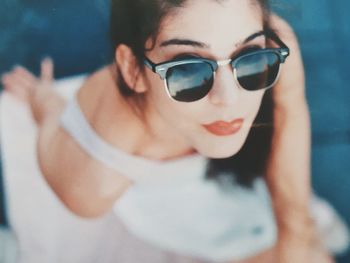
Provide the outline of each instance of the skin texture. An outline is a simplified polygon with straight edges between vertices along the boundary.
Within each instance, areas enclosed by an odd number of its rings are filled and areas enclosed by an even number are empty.
[[[147,69],[140,70],[131,51],[126,45],[120,45],[115,52],[118,64],[106,66],[89,77],[78,93],[78,101],[86,117],[98,134],[111,144],[125,152],[157,160],[166,160],[197,152],[209,157],[223,158],[236,154],[242,146],[261,103],[263,91],[247,92],[237,86],[234,80],[230,66],[220,67],[216,75],[214,87],[206,97],[199,101],[187,104],[172,101],[167,96],[163,83],[159,76]],[[273,92],[275,107],[274,114],[275,118],[273,144],[266,177],[273,201],[279,232],[279,240],[275,248],[244,262],[331,262],[330,258],[318,244],[308,210],[310,190],[310,130],[308,110],[304,94],[304,73],[297,40],[291,28],[280,18],[272,16],[272,25],[279,32],[282,39],[291,49],[291,54],[283,68],[280,79]],[[39,126],[38,154],[40,167],[46,180],[62,201],[72,212],[85,217],[97,217],[109,211],[115,202],[132,183],[127,178],[105,167],[82,151],[69,136],[59,127],[58,120],[66,102],[51,89],[53,64],[49,59],[42,62],[42,76],[37,78],[20,66],[1,78],[6,89],[30,105],[33,115]],[[239,44],[250,35],[262,29],[261,15],[256,7],[251,5],[250,1],[240,0],[229,0],[219,4],[210,0],[201,2],[189,1],[186,6],[164,20],[154,48],[146,55],[157,64],[183,52],[217,60],[227,59],[236,54],[243,46]],[[146,98],[145,121],[140,120],[118,92],[113,74],[118,66],[128,85]],[[244,117],[244,125],[240,132],[231,136],[219,137],[207,132],[201,125],[220,120],[230,120]],[[179,45],[160,47],[161,42],[175,38],[183,38],[206,43],[207,48]],[[247,44],[264,46],[264,38],[257,38]]]

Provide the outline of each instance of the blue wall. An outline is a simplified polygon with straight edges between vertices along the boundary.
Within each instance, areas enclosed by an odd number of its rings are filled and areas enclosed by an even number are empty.
[[[2,0],[0,11],[0,72],[7,70],[15,64],[23,64],[37,73],[39,62],[43,56],[50,55],[54,59],[56,67],[56,76],[59,77],[76,74],[92,70],[106,62],[109,56],[108,49],[108,11],[107,0],[74,1],[60,0],[43,1],[15,0]]]

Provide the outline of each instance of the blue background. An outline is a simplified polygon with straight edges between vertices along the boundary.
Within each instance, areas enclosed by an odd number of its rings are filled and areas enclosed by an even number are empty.
[[[305,64],[307,80],[307,95],[311,112],[313,131],[313,186],[318,194],[329,200],[350,225],[350,88],[350,20],[348,16],[350,8],[350,2],[345,0],[287,0],[274,2],[273,7],[293,25],[299,37]],[[42,0],[0,0],[0,74],[9,69],[16,64],[23,64],[34,72],[38,72],[38,66],[42,56],[49,55],[54,59],[56,78],[92,71],[109,61],[111,57],[108,40],[108,0],[75,1],[61,0],[46,1]],[[350,254],[338,258],[338,262],[350,262]]]

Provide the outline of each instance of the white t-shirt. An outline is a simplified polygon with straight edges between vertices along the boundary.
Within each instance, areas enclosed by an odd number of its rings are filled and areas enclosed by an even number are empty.
[[[27,107],[6,94],[1,97],[1,137],[3,154],[5,185],[7,191],[8,209],[10,222],[18,238],[22,262],[75,262],[131,262],[183,262],[218,262],[226,260],[237,260],[252,256],[275,245],[277,233],[269,198],[264,182],[260,179],[256,180],[252,189],[246,189],[236,184],[222,187],[215,181],[204,179],[207,159],[202,156],[194,155],[164,162],[154,161],[128,154],[108,145],[88,127],[81,124],[69,108],[78,109],[74,103],[75,90],[80,86],[85,77],[58,82],[60,92],[71,99],[62,118],[62,125],[90,155],[133,179],[135,183],[116,203],[111,213],[100,219],[89,220],[76,217],[63,206],[44,180],[38,167],[35,153],[36,129]],[[77,123],[79,129],[74,129]]]

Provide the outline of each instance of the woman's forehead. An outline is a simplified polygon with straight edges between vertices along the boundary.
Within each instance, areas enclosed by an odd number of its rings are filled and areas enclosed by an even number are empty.
[[[160,27],[156,43],[157,48],[165,45],[163,44],[171,42],[175,44],[176,40],[184,40],[193,41],[193,43],[198,43],[198,47],[203,48],[208,47],[212,49],[225,49],[225,47],[232,49],[232,47],[240,45],[246,38],[255,33],[263,29],[263,25],[262,12],[256,6],[252,5],[250,0],[228,0],[221,2],[210,0],[205,0],[201,1],[190,1],[183,7],[179,8],[174,12],[164,18]]]

